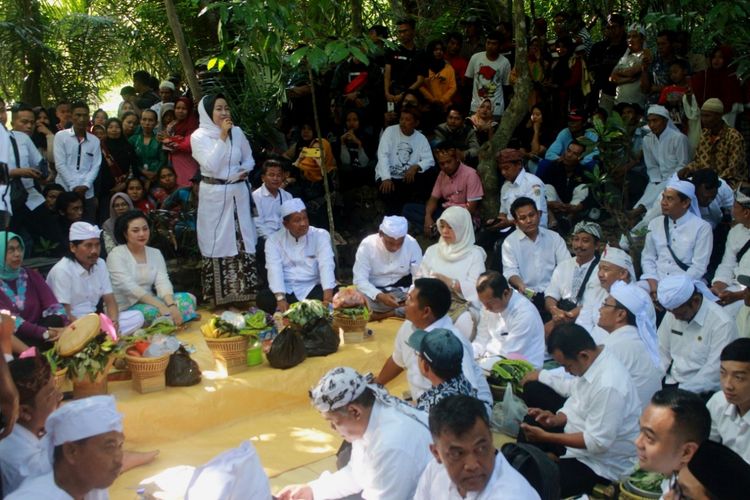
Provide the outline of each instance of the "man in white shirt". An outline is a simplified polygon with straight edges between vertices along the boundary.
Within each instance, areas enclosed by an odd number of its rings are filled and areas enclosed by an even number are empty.
[[[157,116],[157,123],[161,128],[161,122],[162,108],[166,103],[174,104],[176,97],[176,86],[170,81],[166,80],[159,83],[158,93],[161,99],[161,100],[150,107],[150,109],[156,112]]]
[[[89,124],[89,106],[83,102],[77,102],[72,104],[72,112],[73,126],[69,129],[61,130],[55,134],[54,145],[54,151],[55,167],[58,173],[56,182],[69,191],[73,191],[85,198],[85,214],[89,219],[93,218],[96,205],[94,182],[97,178],[102,158],[99,138],[86,131]]]
[[[700,218],[694,185],[687,181],[671,180],[663,193],[661,205],[663,214],[649,223],[641,261],[643,272],[640,279],[645,287],[655,299],[658,282],[673,274],[686,274],[695,280],[702,279],[707,270],[712,250],[713,242],[711,226]]]
[[[668,478],[662,484],[662,492],[666,494],[677,473],[688,463],[702,443],[708,439],[711,425],[711,416],[702,399],[694,393],[680,389],[667,389],[656,392],[640,417],[640,431],[635,441],[640,469],[647,471],[660,473]]]
[[[600,310],[599,326],[608,333],[602,344],[623,363],[627,369],[637,389],[642,409],[646,407],[654,393],[661,389],[661,383],[664,373],[660,364],[657,330],[653,315],[653,306],[649,296],[645,291],[636,285],[618,281],[612,285],[609,296],[603,303]]]
[[[643,195],[635,204],[637,212],[644,213],[658,197],[668,180],[688,163],[689,155],[688,138],[674,125],[669,116],[669,112],[662,105],[651,105],[647,113],[647,120],[650,133],[643,138],[643,157],[649,179],[649,183]]]
[[[477,284],[477,291],[482,307],[476,338],[473,343],[474,352],[477,357],[509,356],[513,354],[519,354],[539,369],[544,361],[544,327],[539,313],[531,302],[510,287],[505,277],[495,271],[489,271],[480,275]]]
[[[720,387],[720,354],[726,345],[738,336],[735,320],[727,316],[720,306],[714,302],[716,298],[703,283],[683,274],[666,277],[658,284],[658,299],[667,312],[658,330],[661,364],[667,375],[664,380],[665,387],[677,387],[704,395],[706,399]]]
[[[92,396],[87,398],[69,402],[59,408],[46,419],[45,428],[54,451],[53,470],[41,476],[29,478],[14,492],[5,498],[13,500],[67,500],[71,498],[83,498],[87,500],[105,500],[109,498],[106,490],[118,476],[122,468],[124,439],[121,414],[117,412],[114,396]]]
[[[712,396],[707,404],[712,420],[710,440],[722,443],[740,455],[746,462],[750,463],[750,338],[739,338],[730,343],[722,350],[720,370],[721,390]]]
[[[253,218],[258,238],[256,244],[256,261],[259,277],[262,283],[267,283],[265,263],[265,243],[269,237],[282,228],[281,206],[283,202],[292,199],[292,195],[282,188],[284,180],[284,172],[282,164],[278,161],[273,159],[268,159],[262,164],[261,175],[262,185],[252,192],[252,197],[254,206]]]
[[[415,128],[419,125],[420,113],[415,107],[406,106],[401,109],[399,123],[386,128],[380,139],[377,154],[378,160],[375,170],[375,178],[379,183],[379,191],[386,205],[386,214],[391,215],[401,215],[404,205],[407,201],[425,199],[430,186],[425,172],[434,166],[434,158],[428,141],[424,135]]]
[[[70,255],[64,257],[53,266],[47,277],[47,283],[59,301],[64,306],[70,322],[96,311],[101,300],[107,315],[112,319],[118,332],[124,335],[132,333],[141,327],[145,320],[141,311],[119,311],[113,292],[107,265],[99,256],[101,248],[100,237],[102,232],[97,226],[82,222],[74,222],[69,229]]]
[[[410,286],[422,260],[422,252],[416,240],[408,234],[408,221],[402,216],[385,216],[377,234],[370,235],[363,239],[357,250],[353,270],[353,284],[367,297],[372,320],[379,320],[393,316],[404,317],[403,304]]]
[[[12,107],[12,130],[10,134],[11,147],[8,162],[9,174],[11,178],[20,178],[26,192],[26,199],[22,206],[14,207],[13,222],[12,226],[13,230],[26,238],[30,237],[29,228],[34,222],[31,218],[31,211],[44,203],[45,199],[37,188],[38,182],[45,179],[41,168],[43,159],[30,137],[35,125],[35,116],[32,108],[26,104],[20,103]]]
[[[7,119],[7,112],[5,100],[0,99],[0,163],[5,164],[6,169],[12,153],[10,135],[5,126]],[[10,193],[8,185],[0,185],[0,210],[5,211],[12,215],[12,209],[10,205]]]
[[[487,36],[485,44],[485,52],[479,52],[471,56],[466,70],[467,86],[472,87],[472,95],[470,109],[473,114],[485,99],[490,99],[493,106],[493,116],[497,122],[505,110],[504,90],[502,86],[508,86],[510,82],[511,65],[507,58],[500,53],[500,45],[504,38],[500,31],[494,31]]]
[[[312,403],[322,416],[341,437],[352,445],[351,458],[346,466],[334,473],[325,472],[317,479],[305,485],[286,486],[278,495],[279,500],[313,500],[342,498],[358,494],[363,498],[375,500],[412,500],[419,478],[430,459],[429,447],[431,439],[427,424],[427,415],[392,396],[383,388],[372,382],[371,373],[363,376],[350,367],[336,367],[325,374],[310,392]]]
[[[517,228],[502,244],[502,254],[503,274],[511,285],[521,293],[531,297],[544,319],[544,291],[548,287],[555,267],[560,263],[570,259],[570,253],[564,240],[557,233],[540,226],[540,213],[533,199],[522,197],[514,201],[510,208]]]
[[[474,500],[499,500],[503,499],[536,500],[540,497],[524,477],[495,448],[487,414],[483,403],[475,398],[463,395],[452,395],[442,400],[431,410],[429,421],[433,442],[430,447],[434,460],[430,461],[421,476],[414,498],[416,500],[459,500],[467,498]]]
[[[407,344],[410,335],[417,329],[429,331],[439,328],[449,329],[460,340],[464,348],[462,363],[463,374],[477,391],[477,397],[490,408],[493,402],[489,386],[482,370],[475,361],[472,347],[464,335],[454,327],[453,323],[447,314],[451,304],[451,292],[446,284],[436,278],[419,278],[414,281],[414,287],[409,291],[404,308],[406,320],[397,333],[394,344],[394,352],[386,361],[377,378],[378,383],[385,385],[406,369],[412,399],[416,400],[426,391],[432,387],[431,382],[421,374],[417,352]]]
[[[332,245],[329,232],[323,229],[310,226],[304,203],[297,197],[282,203],[281,210],[284,227],[269,237],[265,247],[266,264],[270,292],[273,293],[273,298],[268,297],[268,291],[261,291],[258,300],[264,310],[277,309],[282,312],[288,310],[289,304],[305,299],[318,299],[327,304],[331,302],[336,285],[335,268]],[[266,305],[275,299],[276,308]]]
[[[549,284],[544,292],[545,298],[545,306],[552,319],[544,326],[547,333],[558,324],[575,322],[586,302],[593,302],[600,293],[601,286],[597,277],[600,257],[597,252],[602,233],[599,225],[593,222],[581,221],[573,228],[572,247],[575,256],[561,262],[555,267]]]
[[[604,347],[596,345],[586,330],[576,324],[563,324],[554,329],[547,340],[547,349],[556,361],[564,367],[567,372],[576,377],[567,400],[561,409],[556,413],[536,408],[529,408],[529,419],[533,419],[534,425],[521,423],[522,436],[529,442],[566,448],[557,465],[560,471],[561,498],[590,493],[596,484],[608,483],[632,472],[636,456],[634,441],[638,433],[638,420],[640,409],[637,391],[626,369],[619,360]]]

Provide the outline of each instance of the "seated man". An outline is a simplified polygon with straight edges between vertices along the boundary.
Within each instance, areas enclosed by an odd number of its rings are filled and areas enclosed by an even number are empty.
[[[405,205],[403,213],[412,225],[419,228],[423,228],[425,236],[434,237],[437,233],[435,221],[446,208],[453,206],[460,206],[465,208],[472,214],[475,228],[479,221],[479,205],[484,194],[481,180],[476,170],[466,165],[459,160],[458,151],[455,145],[450,143],[441,143],[436,148],[436,155],[440,169],[439,173],[426,206],[419,203],[409,203]]]
[[[376,181],[379,181],[379,190],[386,206],[386,215],[398,215],[402,213],[404,204],[414,198],[419,199],[419,195],[426,190],[425,186],[428,181],[424,173],[434,166],[434,158],[428,142],[424,135],[415,128],[419,125],[420,113],[416,108],[405,106],[401,109],[399,124],[387,127],[380,138],[377,154],[378,161],[375,170]]]
[[[723,445],[706,439],[700,446],[686,466],[682,468],[677,478],[676,484],[672,491],[672,498],[685,498],[699,500],[710,500],[714,499],[729,500],[742,500],[746,499],[750,490],[750,465],[746,462],[735,452]]]
[[[576,378],[569,397],[557,414],[537,408],[529,408],[529,420],[533,419],[534,424],[521,423],[522,437],[529,442],[552,446],[561,457],[557,464],[560,471],[561,498],[590,493],[596,484],[608,483],[632,472],[636,452],[634,441],[638,433],[638,421],[640,405],[636,389],[626,369],[617,358],[602,346],[597,346],[584,328],[574,324],[565,324],[555,328],[547,339],[547,348],[554,359]]]
[[[414,281],[414,287],[409,291],[405,306],[405,316],[407,321],[401,326],[395,338],[393,354],[387,359],[377,378],[378,383],[385,385],[406,369],[411,396],[415,400],[432,387],[432,383],[421,374],[419,367],[419,357],[416,351],[407,344],[407,340],[416,329],[431,331],[438,328],[449,329],[463,344],[462,372],[464,376],[477,391],[478,397],[490,407],[493,401],[486,379],[481,369],[474,360],[473,349],[462,333],[455,328],[448,314],[451,303],[451,292],[446,284],[436,278],[421,278]]]
[[[84,222],[75,222],[69,227],[70,255],[63,258],[54,265],[47,276],[47,283],[64,308],[71,322],[88,314],[98,312],[100,300],[106,313],[111,318],[118,332],[124,335],[131,334],[141,327],[145,321],[143,314],[136,310],[119,311],[112,288],[108,269],[104,260],[99,257],[101,248],[100,237],[102,232],[97,226]]]
[[[408,234],[408,224],[405,218],[398,216],[385,216],[377,234],[370,235],[363,239],[357,250],[353,270],[353,284],[367,297],[372,320],[378,320],[393,316],[404,317],[403,305],[409,288],[422,260],[422,252],[416,240]]]
[[[60,185],[55,183],[51,183],[44,186],[41,193],[44,197],[44,202],[31,212],[31,223],[28,228],[35,242],[40,242],[42,238],[51,241],[57,240],[59,231],[56,227],[59,223],[59,214],[56,207],[57,197],[66,190]]]
[[[549,332],[553,327],[563,323],[575,322],[585,304],[595,301],[600,293],[601,286],[598,279],[592,277],[598,274],[598,266],[600,258],[597,252],[602,233],[601,228],[598,224],[591,222],[579,222],[573,230],[572,247],[575,257],[569,258],[560,262],[555,268],[548,286],[544,291],[546,309],[551,316],[551,320],[545,325],[545,331]]]
[[[641,261],[643,271],[641,279],[655,298],[658,282],[671,275],[684,273],[696,280],[702,279],[707,270],[712,250],[712,233],[710,225],[700,218],[693,184],[686,181],[673,181],[669,183],[662,196],[662,216],[657,217],[649,223]]]
[[[487,500],[513,499],[520,500],[536,500],[540,497],[524,477],[495,449],[488,416],[482,403],[473,397],[462,395],[451,395],[437,404],[430,413],[429,423],[433,441],[430,448],[434,458],[426,467],[419,481],[414,500],[456,500],[468,498]]]
[[[262,282],[266,282],[265,257],[265,244],[268,238],[282,228],[281,205],[294,197],[282,187],[285,178],[283,166],[278,160],[268,159],[262,164],[261,175],[262,185],[252,192],[253,203],[254,207],[253,214],[253,219],[257,232],[256,254],[258,271]]]
[[[599,325],[608,334],[603,343],[606,349],[621,361],[628,371],[637,389],[642,409],[646,407],[654,393],[661,389],[661,381],[664,375],[660,362],[658,341],[652,303],[648,294],[635,284],[629,284],[619,281],[611,285],[609,297],[603,302],[600,310]]]
[[[107,489],[119,475],[123,464],[123,437],[122,415],[117,411],[114,396],[93,396],[68,402],[51,414],[44,425],[50,444],[54,449],[52,470],[42,475],[26,479],[19,488],[6,498],[13,500],[35,500],[42,499],[85,498],[91,500],[108,498]]]
[[[430,332],[423,330],[417,330],[410,335],[407,344],[417,353],[420,373],[431,382],[432,387],[423,393],[416,402],[416,407],[429,413],[432,407],[447,396],[459,394],[475,397],[477,392],[464,376],[462,372],[463,346],[451,331],[446,329],[435,329]]]
[[[388,394],[384,388],[372,382],[370,374],[363,376],[350,367],[336,367],[325,374],[310,392],[312,403],[322,416],[340,436],[352,445],[351,459],[346,466],[334,473],[325,472],[317,479],[305,485],[286,486],[278,495],[279,500],[305,499],[309,500],[342,498],[358,494],[363,498],[405,500],[413,497],[419,478],[430,459],[429,449],[430,437],[426,422],[426,414],[409,406],[402,401]]]
[[[557,265],[570,259],[570,253],[565,242],[559,234],[544,227],[540,227],[540,214],[532,198],[520,197],[512,203],[510,211],[518,229],[508,236],[502,244],[502,254],[503,274],[511,285],[521,293],[530,297],[540,311],[544,310],[544,292],[549,285],[554,270]]]
[[[478,162],[478,156],[480,145],[474,129],[471,125],[465,122],[465,115],[463,109],[459,106],[453,105],[448,108],[448,112],[445,123],[438,125],[434,132],[434,137],[430,144],[434,147],[444,142],[449,142],[456,145],[457,155],[460,162],[472,166],[476,166]]]
[[[472,345],[476,356],[481,357],[520,355],[538,368],[542,366],[544,359],[544,327],[539,313],[530,301],[526,300],[522,295],[511,288],[504,276],[495,271],[489,271],[482,274],[477,283],[477,291],[482,308],[476,337]]]
[[[725,313],[719,305],[714,302],[716,298],[703,283],[683,274],[667,277],[660,281],[658,287],[658,299],[662,306],[668,311],[658,329],[660,356],[662,367],[666,372],[664,383],[665,387],[677,387],[703,395],[707,399],[720,388],[720,354],[726,345],[738,336],[736,322]]]
[[[269,288],[274,297],[270,298],[268,290],[260,292],[259,303],[263,303],[262,307],[267,313],[271,309],[286,311],[290,304],[305,299],[318,299],[327,304],[331,302],[336,283],[334,270],[335,266],[330,236],[327,230],[310,226],[305,206],[301,199],[295,198],[283,203],[281,209],[284,227],[269,237],[265,249]],[[271,308],[268,304],[275,301],[276,308]]]
[[[586,129],[586,116],[576,110],[571,110],[568,115],[567,120],[567,127],[560,131],[555,140],[550,146],[545,154],[545,159],[554,161],[563,156],[569,145],[580,137],[585,137],[594,142],[598,141],[598,137],[593,129]],[[582,159],[582,163],[586,165],[590,164],[599,153],[597,149],[595,149]],[[542,175],[543,171],[538,173]]]
[[[707,404],[712,420],[710,440],[722,443],[743,457],[746,462],[750,463],[750,433],[748,429],[750,417],[750,338],[739,338],[727,345],[721,352],[721,365],[720,372],[721,390],[712,396]]]
[[[678,389],[674,390],[661,390],[654,394],[640,418],[640,431],[635,441],[640,469],[661,474],[669,478],[662,482],[662,492],[667,493],[671,483],[679,472],[691,459],[700,445],[709,438],[711,418],[703,400],[692,392]]]
[[[581,162],[582,155],[586,149],[584,145],[575,140],[568,145],[564,154],[556,160],[541,160],[539,168],[545,174],[539,178],[545,183],[545,193],[548,208],[559,224],[565,224],[564,228],[566,233],[575,220],[581,218],[592,203],[589,196],[588,181],[585,175],[585,170]]]

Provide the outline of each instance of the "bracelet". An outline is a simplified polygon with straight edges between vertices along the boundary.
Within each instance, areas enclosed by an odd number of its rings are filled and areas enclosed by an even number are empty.
[[[177,304],[173,303],[171,304],[164,304],[168,307],[173,307]]]

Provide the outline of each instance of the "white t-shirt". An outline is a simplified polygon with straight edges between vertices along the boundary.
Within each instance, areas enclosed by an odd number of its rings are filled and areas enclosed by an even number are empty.
[[[493,103],[493,116],[501,116],[505,109],[504,95],[502,85],[509,85],[509,80],[511,69],[510,63],[505,56],[500,55],[494,60],[489,60],[485,52],[480,52],[473,55],[468,64],[465,76],[473,80],[471,111],[475,113],[484,99],[489,98]]]

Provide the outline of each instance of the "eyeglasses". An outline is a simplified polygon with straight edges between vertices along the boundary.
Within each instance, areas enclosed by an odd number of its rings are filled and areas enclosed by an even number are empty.
[[[602,303],[601,307],[610,307],[616,309],[623,309],[617,304],[609,304],[605,302],[603,303]]]

